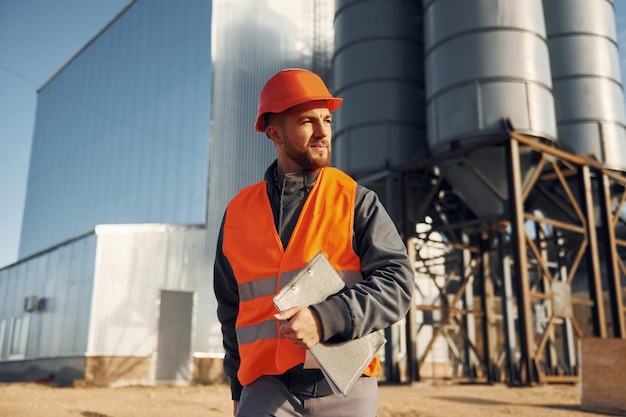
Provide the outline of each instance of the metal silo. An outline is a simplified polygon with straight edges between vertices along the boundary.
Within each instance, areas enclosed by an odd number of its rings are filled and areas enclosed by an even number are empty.
[[[424,30],[428,140],[430,152],[435,155],[479,141],[491,135],[503,133],[505,129],[502,120],[507,118],[515,131],[549,141],[556,138],[556,128],[549,61],[541,0],[424,0]],[[504,209],[507,194],[503,149],[496,147],[484,147],[469,154],[461,161],[449,163],[443,175],[477,216],[501,214]],[[531,176],[532,161],[522,155],[523,173]]]
[[[541,0],[464,0],[424,0],[426,74],[427,80],[428,137],[431,151],[436,152],[455,140],[501,131],[501,117],[508,117],[517,131],[544,138],[555,138],[555,127],[548,48],[546,42]]]
[[[624,97],[621,83],[619,58],[616,37],[616,26],[612,0],[544,0],[543,3],[550,56],[559,140],[564,147],[577,154],[583,155],[590,154],[610,168],[619,169],[626,167],[626,137],[624,107]]]
[[[424,96],[422,8],[418,1],[382,0],[361,1],[357,0],[338,0],[336,4],[335,27],[335,52],[333,60],[334,93],[344,99],[344,105],[337,111],[334,135],[334,160],[337,166],[358,177],[387,170],[400,170],[407,162],[426,155]]]

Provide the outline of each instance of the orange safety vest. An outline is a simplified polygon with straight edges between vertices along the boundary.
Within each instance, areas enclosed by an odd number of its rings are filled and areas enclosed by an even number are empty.
[[[273,214],[264,181],[245,188],[230,202],[226,211],[223,238],[223,252],[229,261],[237,281],[240,298],[238,314],[235,325],[239,345],[240,363],[238,377],[243,386],[263,375],[279,375],[293,367],[304,362],[305,352],[290,341],[282,338],[279,331],[280,323],[272,316],[277,312],[271,299],[321,249],[341,276],[360,274],[360,258],[354,253],[352,242],[357,182],[339,170],[326,167],[320,172],[316,183],[306,201],[285,251],[275,227]],[[363,374],[370,376],[378,375],[380,362],[377,355]]]

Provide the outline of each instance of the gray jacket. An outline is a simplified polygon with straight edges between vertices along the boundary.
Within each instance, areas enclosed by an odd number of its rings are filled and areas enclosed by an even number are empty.
[[[405,246],[394,224],[375,193],[358,184],[356,196],[353,243],[354,252],[361,258],[361,270],[364,280],[347,290],[329,298],[323,302],[309,307],[319,315],[322,331],[322,342],[331,340],[336,341],[358,338],[377,330],[386,328],[404,317],[408,311],[412,297],[414,274]],[[231,381],[232,399],[238,400],[242,389],[237,376],[240,361],[235,326],[239,303],[237,283],[230,265],[222,250],[223,224],[218,239],[214,271],[214,290],[218,303],[217,314],[222,326],[223,342],[225,350],[224,368]],[[281,185],[278,181],[275,161],[265,173],[268,194],[274,214],[275,225],[284,246],[286,247],[303,205],[317,178],[319,171],[305,171],[286,175]]]

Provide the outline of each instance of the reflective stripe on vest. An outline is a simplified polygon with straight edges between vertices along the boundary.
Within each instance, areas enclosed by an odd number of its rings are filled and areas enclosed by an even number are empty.
[[[349,287],[361,280],[359,257],[354,253],[352,245],[354,213],[356,194],[356,182],[344,173],[333,168],[323,168],[302,209],[286,250],[284,250],[274,224],[274,219],[264,181],[245,188],[232,200],[227,209],[224,226],[223,251],[231,266],[237,281],[240,299],[239,313],[235,324],[241,361],[238,376],[242,384],[246,385],[262,375],[281,374],[304,361],[305,351],[296,347],[292,342],[281,338],[279,330],[280,323],[272,316],[277,312],[271,299],[315,254],[322,250]],[[366,371],[369,376],[377,374],[379,367],[378,356]]]

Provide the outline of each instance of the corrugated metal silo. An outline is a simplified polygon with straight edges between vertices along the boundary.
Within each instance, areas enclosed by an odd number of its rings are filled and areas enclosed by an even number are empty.
[[[543,3],[550,56],[559,139],[562,145],[577,154],[591,154],[608,167],[618,169],[626,168],[626,121],[624,111],[624,97],[621,82],[619,57],[616,36],[616,26],[612,0],[544,0]]]
[[[432,152],[436,152],[455,140],[502,131],[500,118],[509,117],[517,131],[544,138],[554,138],[556,133],[548,52],[540,0],[466,0],[461,2],[454,0],[424,0],[425,40],[429,144]]]
[[[548,53],[541,0],[424,0],[425,53],[428,142],[431,154],[439,154],[456,147],[460,147],[504,131],[502,119],[508,118],[516,131],[546,140],[555,140],[556,128]],[[443,174],[477,216],[500,214],[504,210],[507,194],[503,149],[491,147],[472,152],[456,165],[450,164]],[[532,170],[532,160],[522,156],[523,173],[530,177]]]
[[[426,155],[424,95],[423,56],[423,35],[421,17],[421,5],[417,2],[394,0],[338,0],[336,4],[335,27],[335,52],[333,60],[334,93],[344,99],[344,105],[336,112],[334,136],[334,161],[337,166],[356,176],[388,169],[400,170],[409,161]]]

